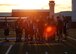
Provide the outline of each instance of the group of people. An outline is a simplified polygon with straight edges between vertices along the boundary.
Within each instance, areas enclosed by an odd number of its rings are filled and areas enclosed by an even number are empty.
[[[38,41],[42,41],[43,37],[42,38],[43,31],[43,27],[44,27],[43,23],[44,23],[41,19],[41,21],[38,19],[33,19],[35,18],[32,19],[29,18],[25,19],[18,19],[15,24],[16,37],[16,41],[19,42],[20,42],[23,34],[23,32],[25,37],[24,40],[26,42],[27,42],[31,41],[29,42],[34,41],[32,42]]]
[[[37,18],[32,20],[33,19],[26,18],[28,19],[22,19],[20,18],[16,20],[15,25],[16,41],[17,42],[19,42],[23,40],[21,39],[24,32],[25,36],[24,34],[25,38],[24,38],[26,43],[27,42],[30,40],[30,41],[34,41],[38,40],[39,41],[43,41],[43,35],[42,37],[44,30],[44,23],[45,25],[47,21],[46,20],[38,19]],[[67,21],[63,19],[63,21],[58,15],[56,23],[57,33],[56,33],[58,37],[58,40],[62,40],[63,37],[63,35],[65,40],[67,36],[66,27]],[[4,30],[5,37],[6,35],[5,40],[7,40],[8,42],[7,37],[9,34],[9,27],[7,22],[5,29]],[[49,19],[48,23],[52,22],[50,20]]]

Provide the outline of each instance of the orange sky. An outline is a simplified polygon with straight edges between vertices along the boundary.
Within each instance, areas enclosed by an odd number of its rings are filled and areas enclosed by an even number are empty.
[[[0,12],[11,12],[13,8],[14,9],[49,9],[49,8],[48,4],[49,0],[0,0]],[[55,7],[55,12],[66,11],[71,11],[71,1],[73,0],[55,0],[55,4],[56,2]]]

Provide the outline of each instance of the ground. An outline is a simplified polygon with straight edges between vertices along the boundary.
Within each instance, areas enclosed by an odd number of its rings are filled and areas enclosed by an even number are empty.
[[[10,40],[9,42],[2,41],[4,40],[1,38],[4,38],[4,36],[1,36],[2,35],[4,34],[1,34],[3,32],[0,31],[0,38],[1,37],[0,46],[0,54],[76,54],[76,29],[70,29],[66,31],[68,31],[68,39],[64,41],[64,40],[61,42],[54,42],[56,41],[49,43],[51,44],[46,43],[40,44],[33,43],[35,44],[26,44],[26,42],[20,42],[16,43],[16,42]],[[11,32],[9,37],[13,37],[13,35],[10,35],[12,34],[16,35],[15,34],[14,32],[13,34],[11,30]],[[16,36],[14,36],[14,37],[15,37]]]

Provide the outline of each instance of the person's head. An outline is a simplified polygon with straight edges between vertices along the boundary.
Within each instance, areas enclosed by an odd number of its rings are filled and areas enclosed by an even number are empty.
[[[63,21],[62,17],[58,16],[57,15],[57,20],[62,20]]]
[[[59,15],[58,17],[57,15],[57,19],[60,19]]]

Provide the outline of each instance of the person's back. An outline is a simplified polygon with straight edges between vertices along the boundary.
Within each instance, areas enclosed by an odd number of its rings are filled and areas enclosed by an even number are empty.
[[[64,25],[63,21],[60,19],[58,19],[57,23],[58,29],[62,29]]]

